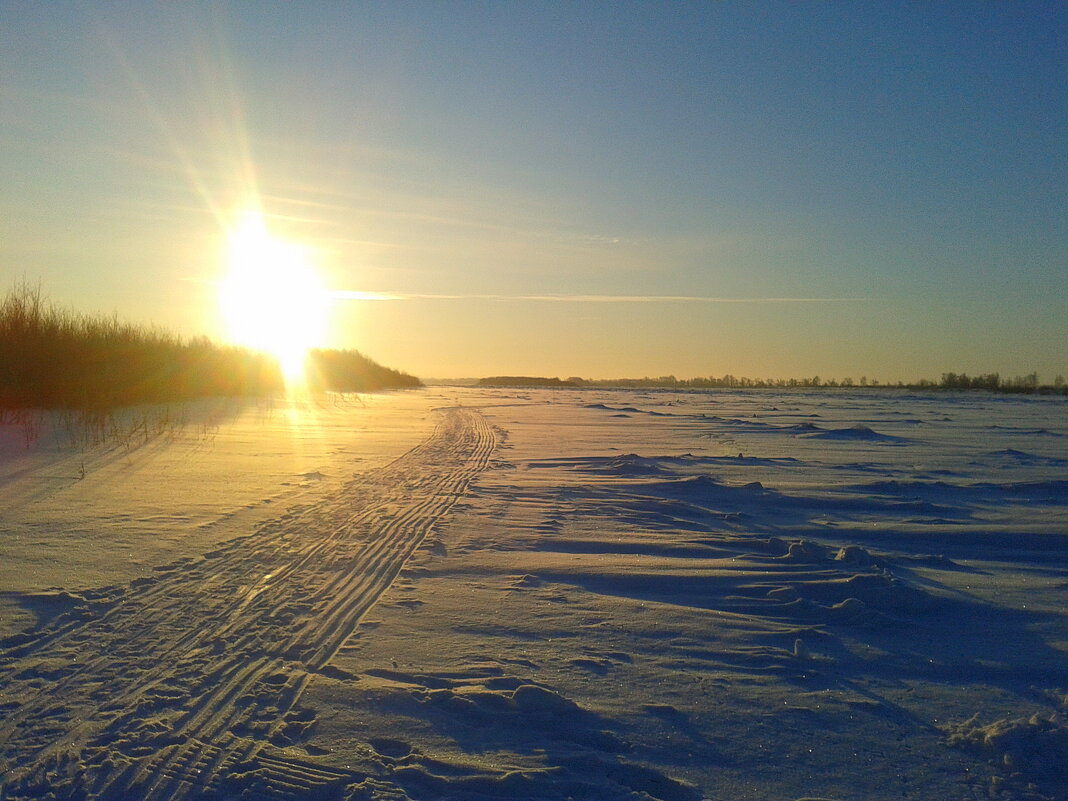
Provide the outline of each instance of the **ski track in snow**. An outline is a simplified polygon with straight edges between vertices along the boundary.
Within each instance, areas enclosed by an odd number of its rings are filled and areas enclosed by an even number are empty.
[[[121,591],[95,593],[41,629],[7,640],[0,654],[0,686],[23,703],[0,704],[1,798],[12,801],[54,793],[56,798],[179,800],[222,789],[227,777],[255,770],[262,781],[261,798],[308,798],[364,778],[352,773],[290,759],[280,752],[313,723],[313,715],[299,706],[302,692],[315,673],[330,675],[331,660],[426,536],[489,463],[496,437],[480,412],[452,407],[428,440],[383,468],[356,479],[326,502],[298,509],[198,561],[172,566]]]

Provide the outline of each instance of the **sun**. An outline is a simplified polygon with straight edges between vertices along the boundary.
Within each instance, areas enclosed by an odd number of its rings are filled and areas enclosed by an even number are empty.
[[[293,242],[273,236],[260,213],[248,211],[229,232],[225,272],[219,284],[219,303],[229,339],[234,343],[267,352],[277,358],[287,381],[293,382],[303,378],[308,349],[322,345],[327,327],[329,296],[308,255],[308,250]]]

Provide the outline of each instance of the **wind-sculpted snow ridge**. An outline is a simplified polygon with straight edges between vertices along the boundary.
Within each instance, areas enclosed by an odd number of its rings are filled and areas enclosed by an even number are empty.
[[[944,726],[948,743],[992,758],[1011,772],[1003,784],[1007,793],[1024,795],[1029,787],[1052,794],[1053,798],[1061,798],[1068,787],[1068,722],[1062,712],[1068,709],[1068,696],[1061,702],[1062,710],[1051,714],[1034,714],[1028,717],[995,720],[987,725],[980,723],[980,713],[965,721]]]
[[[1009,448],[985,454],[989,457],[1007,462],[1016,464],[1055,467],[1068,467],[1068,459],[1041,456]]]
[[[591,404],[586,404],[585,408],[608,411],[626,414],[643,414],[655,417],[668,417],[673,416],[669,413],[660,412],[653,410],[640,409],[633,406],[615,407],[600,403],[593,403]]]
[[[343,798],[368,777],[358,773],[297,760],[281,752],[314,723],[315,712],[300,705],[303,692],[313,676],[333,675],[331,661],[437,521],[444,517],[489,462],[496,436],[478,411],[452,408],[429,439],[387,466],[355,479],[326,502],[295,509],[251,535],[208,554],[204,560],[176,565],[121,589],[83,594],[68,611],[43,627],[5,641],[0,656],[0,686],[4,687],[0,741],[0,798],[10,801],[35,799],[175,801],[190,798]]]
[[[607,422],[604,408],[581,406],[611,438],[568,430],[580,448],[545,456],[538,428],[513,434],[515,473],[479,482],[485,514],[493,520],[527,520],[527,557],[508,589],[518,622],[495,620],[463,631],[510,641],[546,675],[552,657],[631,703],[615,720],[630,732],[657,731],[687,756],[659,752],[653,736],[635,737],[629,757],[651,753],[713,798],[937,798],[995,801],[1065,801],[1063,687],[1068,686],[1062,594],[1068,553],[1063,524],[1068,493],[1053,446],[1012,450],[982,434],[987,418],[947,404],[900,410],[874,404],[858,413],[827,408],[822,427],[786,425],[780,411],[749,413],[749,397],[693,400],[689,417],[680,405],[671,421]],[[577,694],[588,685],[562,671],[557,680]],[[535,633],[553,642],[538,659]],[[1056,715],[1044,697],[1059,688],[1056,700]],[[949,421],[940,408],[952,409],[962,422]],[[766,758],[782,772],[762,770]],[[1020,447],[1022,435],[1004,443]]]
[[[292,510],[243,540],[171,567],[129,587],[89,590],[73,576],[9,588],[39,626],[0,649],[0,799],[88,801],[127,799],[349,801],[647,801],[853,799],[877,801],[1068,801],[1064,793],[1068,624],[1062,601],[1068,575],[1068,506],[1060,434],[1068,434],[1068,408],[1061,402],[877,394],[612,392],[452,388],[411,396],[381,430],[391,459],[424,437],[438,405],[444,420],[430,440],[391,464],[384,456],[341,489],[348,462],[314,460],[288,471],[324,503]],[[858,427],[907,441],[899,448],[860,434],[835,441],[809,435]],[[30,571],[35,563],[7,537],[3,554]],[[338,420],[337,432],[372,422],[362,412]],[[366,458],[361,438],[335,444]],[[21,529],[45,540],[46,525]],[[616,409],[671,411],[659,416]]]
[[[533,461],[528,466],[532,468],[569,468],[574,470],[622,476],[662,475],[674,477],[678,469],[696,469],[712,467],[723,463],[734,464],[787,466],[798,464],[798,460],[791,457],[767,459],[740,456],[698,456],[688,453],[670,456],[645,457],[632,453],[619,456],[556,458]]]
[[[883,442],[891,443],[892,442],[901,443],[908,442],[905,438],[881,433],[861,424],[856,424],[850,427],[822,431],[804,435],[812,439],[848,441]]]

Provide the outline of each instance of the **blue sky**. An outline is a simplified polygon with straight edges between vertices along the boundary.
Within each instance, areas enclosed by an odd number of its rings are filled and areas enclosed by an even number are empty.
[[[0,4],[0,277],[38,279],[53,298],[85,310],[104,311],[193,334],[221,334],[214,298],[225,220],[255,191],[275,232],[316,249],[318,268],[335,291],[389,293],[395,300],[338,300],[332,311],[333,344],[356,347],[384,363],[427,376],[526,373],[593,376],[722,374],[917,377],[947,370],[1068,373],[1068,6],[1062,3],[716,3],[642,3],[122,4]]]

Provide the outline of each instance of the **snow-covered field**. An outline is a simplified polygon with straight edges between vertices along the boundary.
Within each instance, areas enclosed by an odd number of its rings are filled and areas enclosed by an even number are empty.
[[[0,790],[3,801],[18,799],[694,799],[1066,799],[1068,793],[1068,406],[1062,399],[856,391],[678,393],[649,391],[431,389],[399,394],[247,407],[202,404],[158,433],[133,432],[95,447],[77,446],[59,418],[43,419],[33,444],[19,425],[0,428]]]

